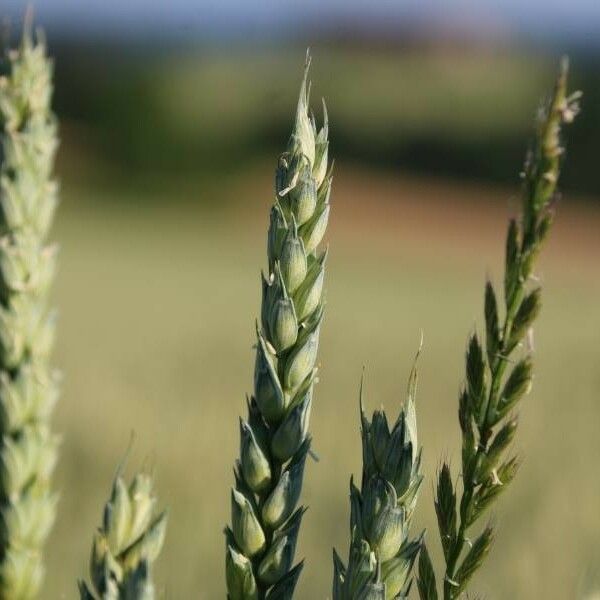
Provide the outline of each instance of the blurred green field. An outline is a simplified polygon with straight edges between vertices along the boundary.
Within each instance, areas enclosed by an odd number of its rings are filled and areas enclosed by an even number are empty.
[[[54,235],[62,247],[56,299],[61,314],[56,362],[66,375],[55,426],[65,435],[57,482],[62,497],[57,525],[48,547],[47,599],[74,597],[76,576],[86,575],[90,544],[116,465],[136,432],[130,467],[148,466],[155,471],[162,502],[171,508],[168,539],[155,576],[167,600],[224,598],[222,529],[228,518],[232,465],[238,450],[238,416],[243,410],[245,393],[251,390],[253,323],[259,307],[259,270],[264,264],[266,224],[270,199],[272,165],[266,163],[220,183],[209,205],[226,207],[216,212],[189,192],[188,202],[172,203],[170,197],[123,197],[68,185]],[[480,323],[484,275],[499,279],[505,218],[510,212],[512,191],[427,183],[404,177],[383,176],[348,167],[337,171],[331,221],[326,314],[320,355],[321,373],[312,419],[315,447],[321,462],[308,465],[304,498],[309,505],[298,554],[308,558],[297,596],[301,599],[324,599],[330,595],[332,545],[346,553],[349,475],[360,471],[357,395],[361,367],[366,364],[366,398],[371,409],[381,404],[393,411],[401,402],[410,365],[423,329],[425,342],[420,368],[418,416],[427,474],[414,532],[426,525],[436,551],[431,486],[441,456],[458,463],[458,428],[455,416],[467,334]],[[500,527],[497,543],[474,587],[488,598],[575,598],[589,568],[600,574],[600,479],[596,465],[600,455],[600,280],[598,273],[600,210],[566,199],[561,206],[557,228],[541,264],[545,305],[536,330],[536,382],[525,404],[516,449],[526,460],[513,488],[500,502],[495,519]]]

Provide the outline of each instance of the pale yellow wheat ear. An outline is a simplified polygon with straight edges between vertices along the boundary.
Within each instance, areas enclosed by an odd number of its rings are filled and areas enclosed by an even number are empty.
[[[490,507],[516,476],[520,460],[509,452],[517,429],[516,411],[523,397],[531,390],[533,365],[530,347],[524,343],[541,308],[541,289],[534,276],[536,259],[553,223],[555,199],[563,151],[560,137],[562,125],[571,122],[577,113],[580,94],[567,95],[568,64],[565,58],[561,64],[553,94],[539,112],[534,139],[525,163],[520,215],[508,224],[503,285],[503,303],[499,303],[492,281],[486,282],[484,296],[485,342],[475,332],[467,343],[465,381],[459,400],[459,421],[462,437],[462,461],[461,477],[453,473],[449,463],[443,463],[438,475],[435,506],[445,565],[439,583],[444,600],[462,597],[471,579],[490,551],[495,534],[494,526],[477,527]],[[418,585],[421,600],[438,600],[438,588],[434,569],[427,548],[420,555]]]
[[[256,328],[257,342],[253,393],[248,402],[248,416],[240,421],[240,458],[235,467],[235,485],[231,492],[231,524],[226,530],[226,577],[229,600],[288,599],[292,597],[303,563],[294,566],[295,549],[304,509],[299,504],[305,462],[310,449],[309,422],[316,371],[315,367],[323,309],[323,288],[326,252],[318,249],[327,227],[332,176],[328,164],[328,125],[326,111],[323,125],[319,130],[309,109],[309,89],[308,72],[311,58],[307,57],[293,129],[286,151],[280,156],[276,171],[274,197],[268,234],[267,274],[263,274],[261,316]]]
[[[160,552],[164,541],[167,519],[166,511],[157,511],[152,479],[148,473],[137,473],[129,485],[125,483],[120,467],[113,483],[110,497],[104,508],[102,524],[98,529],[93,540],[90,561],[90,586],[83,581],[79,581],[80,600],[153,600],[156,594],[151,575],[151,567]]]
[[[57,185],[53,174],[55,153],[58,145],[56,120],[50,109],[53,71],[42,35],[33,35],[28,18],[20,45],[4,54],[0,82],[0,425],[2,436],[0,446],[0,597],[4,600],[26,600],[38,596],[44,573],[42,548],[54,521],[57,498],[51,489],[51,477],[57,457],[58,439],[50,430],[50,419],[58,394],[58,376],[49,363],[54,336],[54,316],[48,305],[48,295],[54,276],[57,251],[47,240],[57,202]]]

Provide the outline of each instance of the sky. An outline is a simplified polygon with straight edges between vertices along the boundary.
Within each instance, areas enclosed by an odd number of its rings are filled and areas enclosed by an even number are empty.
[[[102,34],[109,32],[115,35],[156,34],[175,38],[201,34],[209,38],[236,38],[249,36],[255,38],[276,39],[299,29],[317,26],[324,30],[334,30],[338,26],[349,28],[362,28],[369,26],[392,28],[416,26],[484,34],[495,33],[519,34],[532,37],[575,41],[597,45],[600,34],[600,0],[255,0],[39,0],[32,2],[38,19],[45,27],[76,35]],[[1,0],[0,12],[16,20],[29,3],[21,0]]]

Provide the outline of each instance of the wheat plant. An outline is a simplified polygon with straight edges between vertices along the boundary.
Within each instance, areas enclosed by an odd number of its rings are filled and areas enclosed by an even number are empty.
[[[439,471],[436,492],[435,507],[445,566],[441,589],[444,600],[456,599],[463,593],[490,550],[494,536],[494,527],[489,523],[471,540],[473,529],[497,498],[509,485],[517,473],[520,460],[509,451],[518,426],[514,412],[522,398],[530,391],[532,380],[532,352],[529,333],[541,307],[541,288],[534,274],[535,262],[552,225],[554,214],[553,210],[563,149],[560,141],[561,125],[572,121],[578,110],[579,93],[567,95],[567,61],[563,60],[553,94],[540,110],[533,145],[527,156],[523,174],[522,200],[519,219],[510,219],[506,239],[503,312],[499,307],[496,291],[491,281],[487,281],[484,294],[485,344],[475,332],[467,343],[465,383],[459,398],[459,420],[462,437],[461,486],[454,483],[450,464],[444,462]],[[437,600],[438,593],[434,569],[425,546],[419,558],[418,589],[422,600]]]
[[[240,458],[235,467],[235,486],[231,493],[231,527],[226,528],[226,577],[229,600],[284,599],[291,598],[303,563],[293,566],[295,549],[304,508],[298,506],[305,463],[310,445],[308,430],[316,371],[315,367],[323,307],[322,295],[326,252],[317,252],[328,221],[331,174],[328,170],[328,126],[326,109],[322,128],[318,130],[309,109],[308,56],[296,114],[295,126],[286,151],[280,156],[275,179],[275,201],[271,211],[267,248],[268,258],[268,274],[262,276],[262,305],[260,322],[257,326],[257,338],[253,396],[248,400],[248,418],[240,421]]]
[[[363,408],[363,387],[361,383],[360,404],[363,464],[361,490],[357,488],[351,478],[350,487],[351,514],[350,519],[350,546],[348,564],[344,564],[334,549],[333,600],[401,600],[407,598],[412,583],[411,572],[421,544],[421,539],[409,540],[409,529],[423,477],[420,472],[421,452],[418,448],[416,415],[415,408],[417,376],[416,360],[409,379],[406,401],[391,431],[386,414],[383,410],[376,410],[370,423]]]
[[[492,281],[486,282],[484,298],[485,339],[474,333],[467,344],[465,383],[459,398],[459,421],[462,437],[461,483],[445,461],[438,472],[435,505],[444,563],[440,586],[422,536],[411,537],[410,527],[423,478],[416,420],[416,358],[409,380],[406,400],[392,428],[383,408],[367,419],[360,390],[362,473],[360,488],[350,481],[350,545],[346,564],[334,550],[333,600],[406,600],[411,589],[413,565],[420,551],[417,585],[421,600],[452,600],[461,596],[490,549],[495,532],[490,524],[473,533],[486,511],[516,476],[519,462],[509,451],[518,424],[514,412],[532,384],[531,328],[541,306],[541,290],[534,275],[535,261],[553,222],[553,208],[563,150],[560,141],[561,126],[575,118],[579,94],[567,95],[567,63],[563,62],[553,95],[540,112],[534,143],[526,161],[519,219],[510,220],[507,233],[502,310]],[[267,239],[267,273],[262,275],[261,315],[258,323],[253,393],[247,402],[248,416],[240,421],[240,456],[235,465],[235,484],[231,492],[231,525],[225,528],[225,569],[228,600],[291,600],[304,562],[295,563],[295,550],[305,507],[299,506],[305,463],[310,451],[309,425],[323,306],[323,292],[326,252],[318,250],[328,223],[332,176],[328,164],[328,118],[324,105],[324,124],[319,130],[309,109],[308,57],[292,134],[276,168],[275,193]],[[50,108],[53,69],[42,37],[26,26],[20,46],[6,54],[0,77],[0,553],[0,600],[29,600],[40,595],[43,576],[42,547],[54,520],[56,501],[50,481],[57,457],[58,437],[51,432],[49,419],[58,396],[58,376],[49,363],[55,325],[48,298],[56,263],[56,247],[46,244],[58,198],[53,172],[58,127]],[[140,473],[127,485],[119,469],[92,545],[89,581],[79,581],[80,600],[153,600],[156,595],[151,570],[164,542],[167,514],[157,510],[151,475]]]
[[[166,511],[157,512],[152,479],[147,473],[138,473],[128,486],[120,474],[115,477],[110,498],[104,508],[102,524],[94,536],[90,561],[90,572],[91,588],[83,581],[79,582],[80,600],[155,600],[155,590],[151,576],[151,566],[161,550],[165,536],[167,517]]]
[[[54,157],[57,146],[57,124],[50,107],[52,92],[52,65],[46,55],[46,45],[40,34],[34,36],[27,24],[20,45],[5,55],[0,80],[1,159],[0,179],[0,425],[2,432],[0,451],[0,597],[4,600],[25,600],[37,596],[43,577],[42,547],[54,522],[57,497],[51,490],[50,480],[57,458],[58,438],[50,430],[50,417],[58,395],[57,374],[48,363],[54,336],[54,317],[48,306],[48,295],[55,271],[56,248],[46,242],[57,202],[57,185],[53,178]]]

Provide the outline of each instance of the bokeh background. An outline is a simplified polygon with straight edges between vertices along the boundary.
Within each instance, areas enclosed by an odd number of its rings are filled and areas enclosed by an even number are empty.
[[[524,403],[515,450],[525,457],[521,473],[494,513],[499,529],[497,544],[473,586],[489,599],[584,598],[596,588],[600,574],[600,185],[598,151],[600,136],[600,4],[594,0],[548,0],[340,1],[194,1],[40,0],[35,8],[56,62],[55,108],[61,120],[62,143],[58,166],[63,199],[53,236],[61,246],[61,268],[54,297],[61,317],[56,362],[64,372],[64,389],[54,424],[64,437],[57,481],[62,497],[57,524],[48,548],[47,600],[75,597],[75,577],[87,575],[88,548],[115,470],[135,432],[129,470],[145,466],[154,470],[161,499],[171,512],[167,542],[155,575],[165,599],[223,599],[223,526],[228,520],[232,465],[238,451],[237,420],[252,382],[254,318],[259,308],[259,272],[265,262],[265,238],[276,157],[288,141],[306,46],[313,52],[313,103],[319,112],[321,95],[327,98],[336,171],[329,234],[328,303],[320,353],[321,374],[311,423],[320,460],[307,468],[304,498],[309,505],[298,554],[308,558],[297,598],[322,600],[330,595],[332,545],[346,554],[348,535],[348,479],[360,470],[357,395],[361,368],[365,364],[367,405],[397,411],[421,330],[425,334],[417,409],[427,477],[414,528],[428,527],[433,552],[438,556],[432,499],[432,481],[442,456],[458,467],[457,400],[467,334],[482,325],[483,278],[501,279],[504,224],[517,205],[520,170],[538,100],[550,89],[558,59],[565,52],[571,56],[574,87],[584,89],[583,114],[568,132],[568,152],[556,225],[538,269],[544,286],[544,309],[535,330],[536,379],[533,391]],[[0,11],[18,27],[25,4],[4,0]]]

